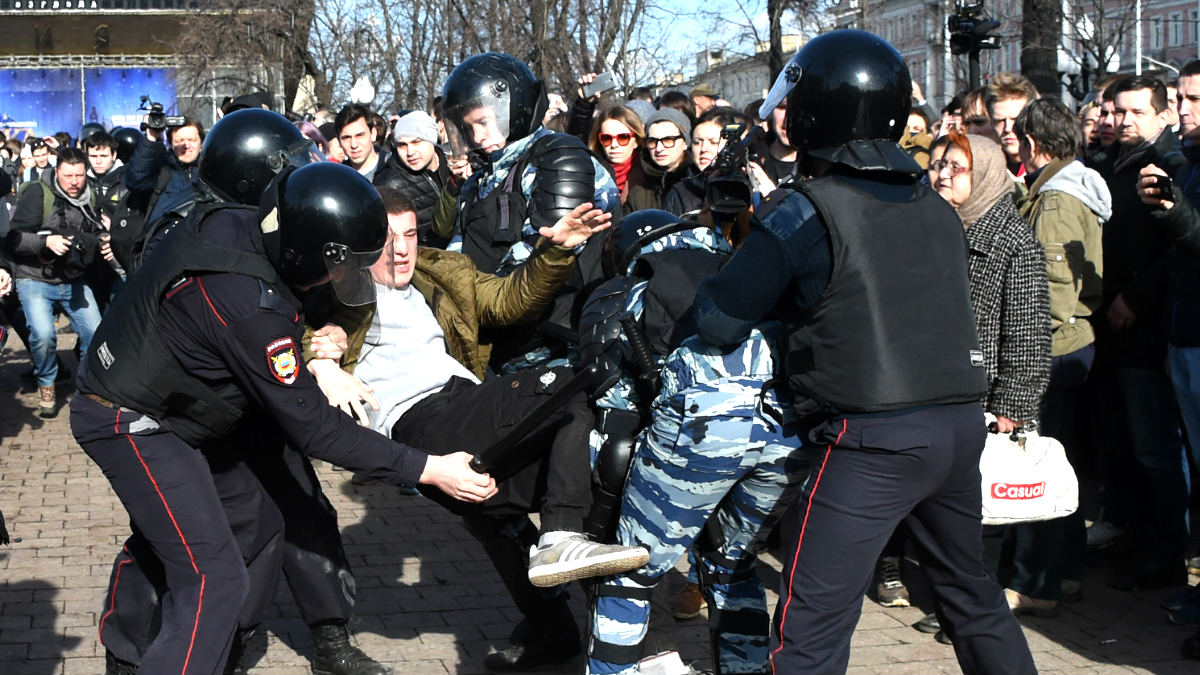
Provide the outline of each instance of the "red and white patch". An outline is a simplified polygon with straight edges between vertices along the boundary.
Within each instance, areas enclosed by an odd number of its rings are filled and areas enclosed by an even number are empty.
[[[296,378],[299,364],[295,341],[289,336],[272,341],[266,348],[266,354],[269,368],[273,376],[283,384],[292,384]]]

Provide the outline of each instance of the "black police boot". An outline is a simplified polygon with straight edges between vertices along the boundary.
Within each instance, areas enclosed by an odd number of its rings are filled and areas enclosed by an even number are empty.
[[[255,628],[241,628],[236,631],[233,640],[223,673],[223,675],[246,675],[252,664],[248,664],[248,646],[255,632]]]
[[[124,661],[118,658],[110,651],[106,650],[105,657],[105,675],[135,675],[139,665],[130,662]]]
[[[317,624],[310,627],[313,638],[315,650],[313,662],[313,675],[392,675],[392,670],[372,659],[350,642],[350,633],[346,623]]]
[[[510,638],[510,644],[502,650],[488,654],[484,660],[484,666],[490,670],[502,672],[521,671],[566,661],[575,657],[583,650],[574,621],[570,619],[558,630],[554,632],[534,630],[526,620],[522,620],[514,630]]]

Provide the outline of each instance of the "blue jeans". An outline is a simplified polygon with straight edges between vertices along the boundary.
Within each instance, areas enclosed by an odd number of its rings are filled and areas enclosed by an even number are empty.
[[[1142,470],[1145,501],[1141,511],[1150,563],[1164,567],[1177,566],[1189,540],[1187,522],[1188,492],[1184,458],[1173,389],[1170,379],[1161,370],[1120,367],[1117,373],[1124,399],[1135,460]]]
[[[79,341],[80,354],[86,354],[93,335],[101,319],[96,301],[90,288],[81,280],[58,284],[31,279],[17,279],[15,284],[30,330],[29,346],[34,366],[34,374],[39,386],[52,386],[57,376],[57,337],[54,325],[54,310],[56,306],[66,313]]]
[[[1192,461],[1196,467],[1200,467],[1200,347],[1177,347],[1169,344],[1168,350],[1171,376],[1176,398],[1191,448]]]

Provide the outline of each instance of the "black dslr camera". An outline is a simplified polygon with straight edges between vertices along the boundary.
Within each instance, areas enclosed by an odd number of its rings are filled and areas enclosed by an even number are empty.
[[[745,212],[751,208],[754,187],[749,177],[748,168],[749,161],[761,162],[761,157],[751,156],[749,148],[765,132],[758,125],[752,126],[749,133],[742,137],[746,124],[727,124],[720,134],[726,143],[706,171],[708,175],[705,198],[711,212],[732,216]]]
[[[162,130],[169,127],[174,128],[183,126],[186,122],[186,118],[182,116],[169,116],[164,113],[164,107],[161,103],[151,101],[148,95],[142,95],[140,98],[141,104],[138,110],[147,110],[147,120],[141,124],[142,130],[149,129],[158,130]]]
[[[93,261],[99,245],[99,241],[97,237],[91,234],[80,232],[74,233],[69,250],[62,255],[64,269],[68,278],[75,278],[84,274],[88,267]]]

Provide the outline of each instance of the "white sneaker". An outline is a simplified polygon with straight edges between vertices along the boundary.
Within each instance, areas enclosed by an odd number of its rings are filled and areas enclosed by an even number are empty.
[[[549,587],[588,577],[612,575],[640,568],[648,562],[649,555],[645,548],[599,544],[591,541],[581,534],[574,534],[549,546],[531,548],[528,578],[534,586]]]
[[[1106,521],[1098,521],[1089,526],[1086,531],[1087,548],[1102,548],[1109,545],[1118,537],[1124,533],[1123,529],[1113,524]]]

